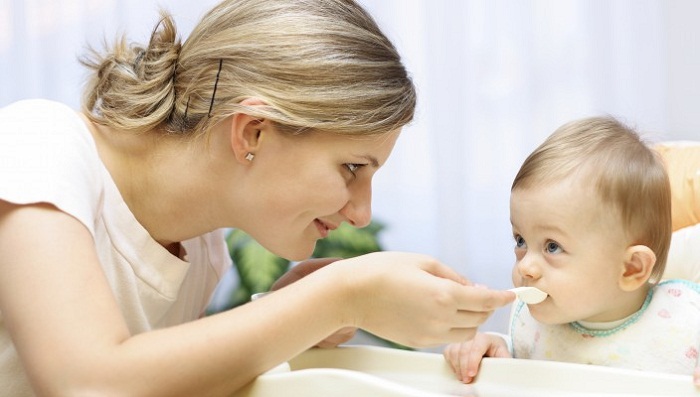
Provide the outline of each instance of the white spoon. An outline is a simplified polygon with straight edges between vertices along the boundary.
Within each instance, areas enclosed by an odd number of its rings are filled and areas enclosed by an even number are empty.
[[[539,303],[543,301],[547,298],[548,294],[534,287],[519,287],[508,290],[515,293],[519,299],[527,304],[535,304]]]

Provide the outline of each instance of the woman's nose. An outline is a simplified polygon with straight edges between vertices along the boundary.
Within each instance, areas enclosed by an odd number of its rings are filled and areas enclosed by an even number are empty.
[[[368,226],[370,223],[372,214],[371,207],[371,186],[360,189],[358,189],[352,192],[350,199],[341,210],[340,213],[346,218],[348,223],[355,227],[360,228]]]
[[[533,254],[527,253],[523,258],[518,261],[517,265],[517,269],[521,277],[525,279],[539,279],[541,276],[541,269],[538,263],[537,257]]]

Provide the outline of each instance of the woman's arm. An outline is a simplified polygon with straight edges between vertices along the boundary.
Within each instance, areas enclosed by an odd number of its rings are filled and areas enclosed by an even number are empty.
[[[323,292],[322,285],[285,294],[286,305],[266,299],[230,312],[174,327],[131,336],[99,264],[91,235],[79,221],[47,205],[15,206],[0,201],[0,310],[33,385],[39,395],[128,395],[132,396],[225,395],[245,384],[258,374],[302,351],[342,326],[340,316],[330,311],[341,306],[332,304],[316,310],[297,310]]]
[[[0,310],[34,388],[39,395],[213,396],[228,395],[261,373],[289,359],[345,326],[357,326],[407,345],[427,345],[459,340],[472,335],[476,325],[481,324],[492,310],[509,302],[514,297],[510,293],[467,288],[447,278],[459,278],[442,265],[421,255],[401,254],[370,255],[325,267],[265,298],[229,311],[177,326],[131,336],[100,266],[91,235],[79,221],[49,205],[14,206],[0,200]]]

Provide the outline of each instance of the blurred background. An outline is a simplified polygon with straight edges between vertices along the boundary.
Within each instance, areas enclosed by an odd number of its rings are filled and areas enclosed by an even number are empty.
[[[405,129],[388,164],[375,176],[373,217],[386,226],[379,236],[384,249],[416,251],[433,255],[475,282],[502,289],[511,287],[511,268],[514,258],[508,210],[510,184],[522,161],[543,139],[563,123],[580,117],[605,114],[615,116],[640,131],[649,141],[700,140],[700,119],[696,116],[700,103],[700,1],[686,0],[361,0],[400,51],[420,93],[416,120]],[[89,44],[98,48],[122,34],[134,41],[145,43],[158,19],[159,7],[172,11],[183,39],[215,0],[0,0],[0,107],[22,98],[42,97],[61,101],[78,108],[85,72],[76,60]],[[506,333],[508,309],[501,309],[482,328]]]

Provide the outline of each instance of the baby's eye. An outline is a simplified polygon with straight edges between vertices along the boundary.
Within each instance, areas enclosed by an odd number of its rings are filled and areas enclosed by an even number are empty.
[[[553,241],[550,241],[546,243],[546,251],[549,253],[557,253],[562,251],[562,249],[559,244]]]
[[[515,235],[514,237],[516,245],[516,248],[524,248],[526,247],[526,243],[523,237],[519,235]]]

